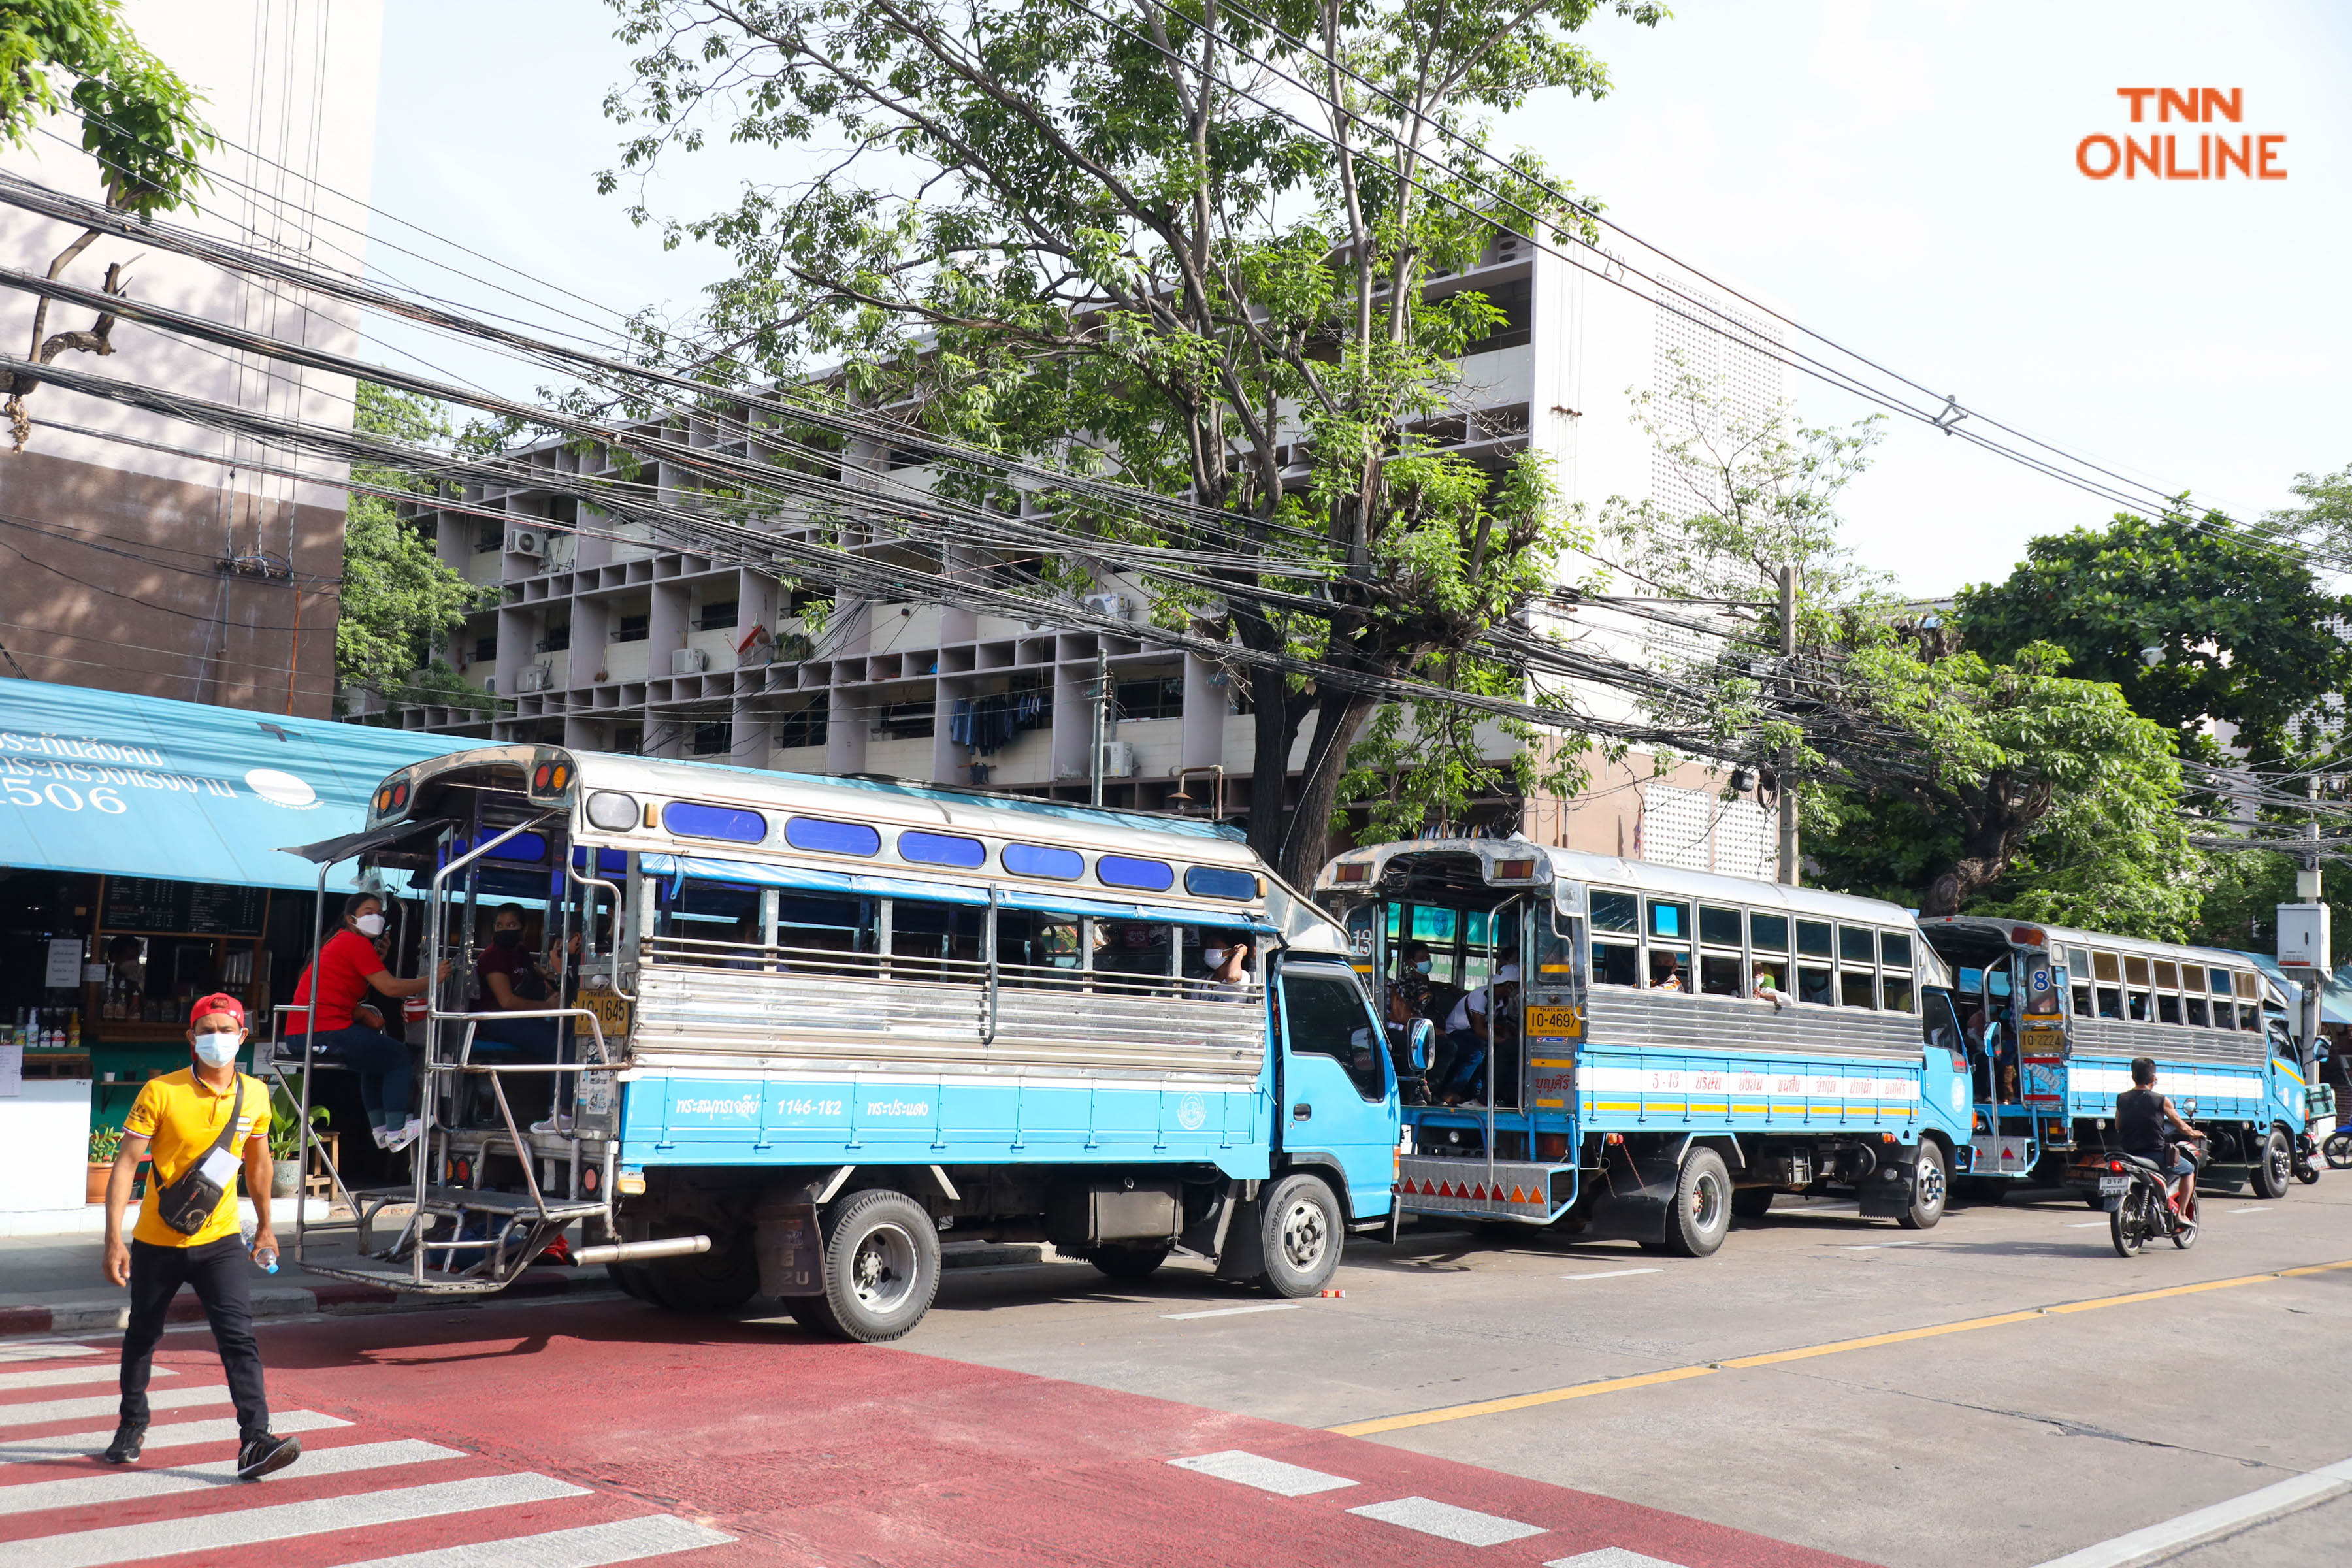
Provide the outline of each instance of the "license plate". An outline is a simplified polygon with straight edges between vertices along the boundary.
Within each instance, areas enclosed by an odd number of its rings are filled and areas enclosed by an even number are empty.
[[[631,1022],[631,1003],[610,990],[583,988],[578,994],[578,1003],[595,1016],[608,1050],[616,1054],[627,1037]]]
[[[2100,1178],[2098,1191],[2102,1196],[2117,1195],[2128,1191],[2129,1178],[2122,1175],[2109,1175]]]
[[[1549,1037],[1576,1038],[1582,1035],[1582,1023],[1580,1010],[1573,1007],[1528,1006],[1526,1011],[1526,1035],[1530,1037]]]

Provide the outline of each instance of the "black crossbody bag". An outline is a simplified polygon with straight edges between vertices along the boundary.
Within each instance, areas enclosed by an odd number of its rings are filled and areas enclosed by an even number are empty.
[[[211,1148],[157,1194],[156,1214],[166,1226],[182,1235],[192,1236],[205,1227],[233,1184],[240,1163],[230,1149],[241,1120],[244,1077],[238,1074],[230,1119]]]

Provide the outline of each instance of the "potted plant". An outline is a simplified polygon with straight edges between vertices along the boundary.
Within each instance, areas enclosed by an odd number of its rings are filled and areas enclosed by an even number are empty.
[[[89,1135],[86,1183],[86,1203],[97,1204],[104,1201],[112,1165],[120,1151],[124,1131],[119,1124],[92,1128]]]
[[[271,1189],[272,1198],[299,1198],[303,1170],[300,1132],[301,1110],[283,1083],[273,1087],[271,1096],[271,1121],[267,1141],[274,1164]],[[330,1120],[325,1107],[315,1106],[310,1109],[310,1121],[315,1127]],[[292,1080],[299,1084],[299,1074]]]

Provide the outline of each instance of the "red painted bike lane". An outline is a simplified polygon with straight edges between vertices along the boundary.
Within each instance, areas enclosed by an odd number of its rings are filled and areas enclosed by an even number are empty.
[[[820,1564],[826,1568],[1068,1564],[1211,1568],[1577,1564],[1577,1568],[1853,1568],[1853,1561],[1663,1511],[1324,1432],[893,1349],[818,1342],[790,1327],[697,1321],[619,1302],[380,1316],[279,1326],[263,1331],[273,1409],[346,1424],[306,1436],[314,1452],[406,1442],[379,1467],[357,1450],[349,1474],[296,1468],[263,1484],[142,1498],[99,1509],[8,1511],[12,1487],[93,1474],[89,1459],[0,1464],[0,1558],[23,1546],[30,1562],[105,1562],[88,1548],[43,1548],[103,1528],[184,1518],[234,1534],[233,1511],[320,1500],[324,1515],[266,1549],[275,1568],[370,1563],[432,1550],[431,1568],[497,1563],[522,1534],[639,1527],[656,1551],[606,1548],[565,1561]],[[192,1395],[220,1380],[205,1335],[173,1334],[158,1360]],[[333,1506],[397,1514],[337,1524]],[[217,1456],[192,1449],[148,1458],[149,1467]],[[228,1412],[205,1406],[157,1415],[158,1423]],[[201,1553],[155,1554],[147,1563],[219,1561]],[[405,1488],[414,1502],[371,1501]],[[665,1545],[664,1530],[701,1537]]]

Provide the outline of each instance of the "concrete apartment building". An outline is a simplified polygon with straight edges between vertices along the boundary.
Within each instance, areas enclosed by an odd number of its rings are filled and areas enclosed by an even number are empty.
[[[1105,800],[1114,805],[1206,813],[1222,767],[1225,816],[1245,811],[1265,784],[1250,777],[1254,733],[1238,683],[1214,661],[1129,637],[915,602],[839,602],[821,627],[810,626],[774,579],[619,526],[527,479],[458,497],[463,509],[425,513],[446,564],[504,593],[452,639],[453,662],[467,679],[513,703],[512,713],[436,707],[399,709],[391,721],[413,729],[805,772],[865,773],[1085,800],[1097,656],[1106,654],[1117,704],[1107,733]],[[1593,512],[1612,495],[1638,500],[1677,481],[1633,420],[1628,394],[1672,373],[1672,355],[1729,382],[1743,400],[1768,405],[1780,395],[1778,363],[1561,258],[1506,239],[1472,269],[1435,287],[1479,289],[1509,314],[1507,325],[1460,361],[1458,447],[1496,462],[1530,446],[1550,458],[1567,500]],[[1473,822],[1595,851],[1769,877],[1776,862],[1771,826],[1755,802],[1723,802],[1720,779],[1685,763],[1657,775],[1656,759],[1639,755],[1595,769],[1591,786],[1573,798],[1480,802]],[[667,426],[671,438],[756,457],[741,428],[692,415]],[[1132,580],[1102,581],[1097,605],[1140,620],[1147,592]],[[1579,629],[1637,655],[1655,627],[1605,620]],[[551,476],[584,470],[579,454],[551,442],[518,455]],[[685,475],[668,464],[646,463],[635,477],[656,483],[665,502],[691,497]],[[885,454],[851,447],[842,472],[876,471]],[[1628,713],[1615,692],[1580,693],[1591,707]],[[609,454],[593,453],[584,472],[617,474]],[[1490,730],[1496,757],[1516,742]],[[1580,577],[1590,563],[1570,561],[1561,577]]]
[[[331,712],[345,503],[342,471],[202,428],[45,385],[26,400],[36,427],[22,453],[0,440],[0,637],[19,672],[38,679],[316,718]],[[125,19],[148,47],[198,89],[223,144],[204,160],[211,188],[170,220],[313,265],[357,272],[365,233],[382,28],[382,0],[126,0]],[[336,353],[357,350],[357,311],[151,247],[101,237],[72,262],[64,278],[94,288],[124,261],[132,297]],[[278,416],[349,427],[351,381],[188,342],[119,321],[108,357],[68,351],[61,364]],[[15,174],[90,200],[102,196],[100,166],[79,148],[79,124],[63,115],[0,159]],[[43,274],[79,231],[0,206],[0,254],[9,267]],[[36,300],[13,292],[0,299],[0,342],[17,356],[30,352]],[[45,331],[90,327],[88,311],[54,308]]]

